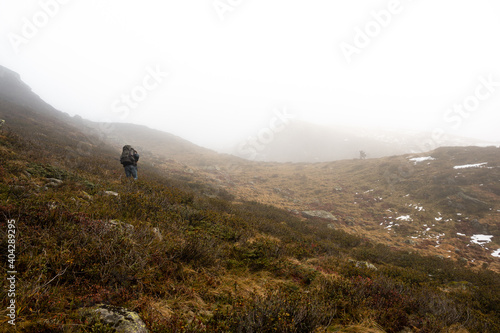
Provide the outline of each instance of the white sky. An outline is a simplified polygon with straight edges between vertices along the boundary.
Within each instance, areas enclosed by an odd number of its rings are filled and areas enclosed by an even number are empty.
[[[319,124],[359,124],[364,126],[431,131],[435,130],[493,141],[500,141],[500,0],[490,0],[216,0],[0,0],[0,64],[20,73],[22,78],[41,97],[59,110],[97,121],[122,121],[142,124],[176,134],[205,147],[216,148],[232,146],[270,125],[274,109],[286,109],[300,119]],[[152,70],[161,72],[156,81],[148,75]],[[134,94],[128,106],[122,96]],[[466,109],[453,109],[454,104],[464,104]],[[362,36],[359,32],[367,29],[370,36]]]

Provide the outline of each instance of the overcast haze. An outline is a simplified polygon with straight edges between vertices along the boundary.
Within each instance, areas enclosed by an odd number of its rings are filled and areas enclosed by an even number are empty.
[[[267,128],[281,128],[282,123],[273,123],[277,111],[315,124],[350,125],[407,130],[437,131],[500,143],[500,102],[500,2],[496,0],[416,0],[412,1],[256,0],[155,0],[138,1],[126,0],[0,0],[0,64],[19,73],[24,81],[47,102],[62,111],[96,121],[119,121],[136,123],[173,133],[205,147],[226,150]]]

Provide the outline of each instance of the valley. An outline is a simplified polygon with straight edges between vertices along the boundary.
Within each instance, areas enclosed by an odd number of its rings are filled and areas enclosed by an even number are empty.
[[[15,296],[1,288],[0,331],[12,331],[5,319],[13,314],[18,332],[110,332],[114,325],[88,313],[114,310],[138,319],[143,332],[266,332],[496,332],[500,331],[499,201],[500,156],[498,147],[442,147],[426,153],[311,163],[286,163],[251,161],[205,149],[174,135],[131,124],[100,124],[62,113],[41,100],[13,72],[0,76],[0,87],[10,87],[0,93],[0,119],[5,120],[0,129],[0,199],[1,257],[4,273],[16,268]],[[141,153],[138,182],[126,179],[118,158],[123,142],[133,145]],[[16,240],[5,232],[15,222]],[[6,250],[13,241],[15,252]],[[15,312],[8,310],[14,299]]]

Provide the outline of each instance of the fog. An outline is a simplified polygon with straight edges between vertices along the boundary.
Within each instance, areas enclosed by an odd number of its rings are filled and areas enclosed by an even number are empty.
[[[426,1],[396,0],[377,1],[219,0],[166,1],[98,0],[83,1],[71,0],[2,0],[0,14],[0,64],[19,73],[21,77],[39,96],[59,110],[95,121],[130,122],[173,133],[204,147],[226,152],[248,151],[251,140],[260,147],[278,139],[291,123],[306,123],[313,133],[315,125],[333,128],[361,128],[372,131],[391,130],[395,133],[428,133],[436,145],[448,143],[444,138],[450,136],[475,138],[477,142],[500,142],[500,60],[500,46],[498,42],[500,3],[492,0],[465,1],[459,0]]]

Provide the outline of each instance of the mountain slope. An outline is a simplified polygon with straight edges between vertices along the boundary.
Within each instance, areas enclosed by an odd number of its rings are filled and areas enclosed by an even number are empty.
[[[172,159],[182,163],[188,163],[192,165],[208,165],[220,160],[238,160],[237,158],[229,157],[201,147],[174,135],[138,125],[121,123],[98,123],[83,119],[78,116],[72,117],[55,109],[44,101],[32,91],[30,87],[23,82],[18,74],[0,65],[0,100],[3,105],[0,111],[0,118],[6,120],[10,128],[18,133],[24,134],[34,130],[38,136],[46,136],[56,134],[57,130],[53,133],[54,128],[61,128],[59,132],[70,133],[78,133],[76,139],[81,141],[79,152],[75,153],[89,154],[93,147],[106,144],[120,152],[123,145],[130,144],[136,147],[142,154],[150,160],[159,160]],[[19,121],[22,116],[23,122]]]
[[[220,163],[229,163],[240,160],[239,158],[218,153],[214,151],[196,145],[186,140],[172,134],[149,128],[145,126],[123,123],[119,123],[103,124],[82,120],[82,123],[98,132],[106,143],[121,149],[124,143],[132,145],[140,152],[145,152],[156,159],[165,160],[174,160],[180,163],[192,166],[205,166]]]
[[[296,173],[297,189],[303,188],[305,202],[309,192],[327,198],[326,187],[318,186],[316,176],[325,170],[343,187],[334,194],[339,203],[352,201],[357,186],[374,185],[390,160],[354,161],[307,165],[283,165],[286,169],[278,169],[279,164],[244,164],[231,169],[215,168],[200,173],[214,176],[201,183],[195,167],[192,173],[166,176],[162,168],[145,162],[138,183],[120,179],[121,167],[116,165],[115,148],[99,142],[100,138],[86,133],[43,110],[32,110],[16,103],[1,101],[0,114],[10,117],[0,131],[0,226],[6,236],[7,221],[15,220],[16,238],[2,236],[0,250],[4,271],[16,269],[16,330],[23,332],[96,332],[110,329],[81,317],[81,310],[99,303],[113,304],[137,311],[152,332],[319,332],[323,331],[366,332],[497,332],[500,328],[500,281],[498,273],[485,267],[472,269],[462,262],[394,248],[369,239],[369,232],[356,234],[345,232],[328,220],[317,218],[308,220],[282,209],[233,197],[226,192],[211,192],[211,181],[226,185],[218,173],[231,172],[232,184],[227,184],[227,190],[236,189],[247,175],[258,195],[258,183],[289,181],[290,170]],[[397,173],[400,180],[383,186],[397,193],[413,183],[406,173]],[[367,194],[355,200],[368,202],[353,209],[352,213],[370,217],[371,187]],[[2,287],[0,315],[6,316],[8,303],[13,297]],[[457,163],[473,157],[471,151],[452,155]],[[15,239],[15,261],[9,262],[9,239]],[[487,200],[464,190],[465,198]],[[13,328],[3,320],[0,329],[8,331]],[[447,162],[444,151],[435,160]],[[422,172],[418,164],[415,173]]]

